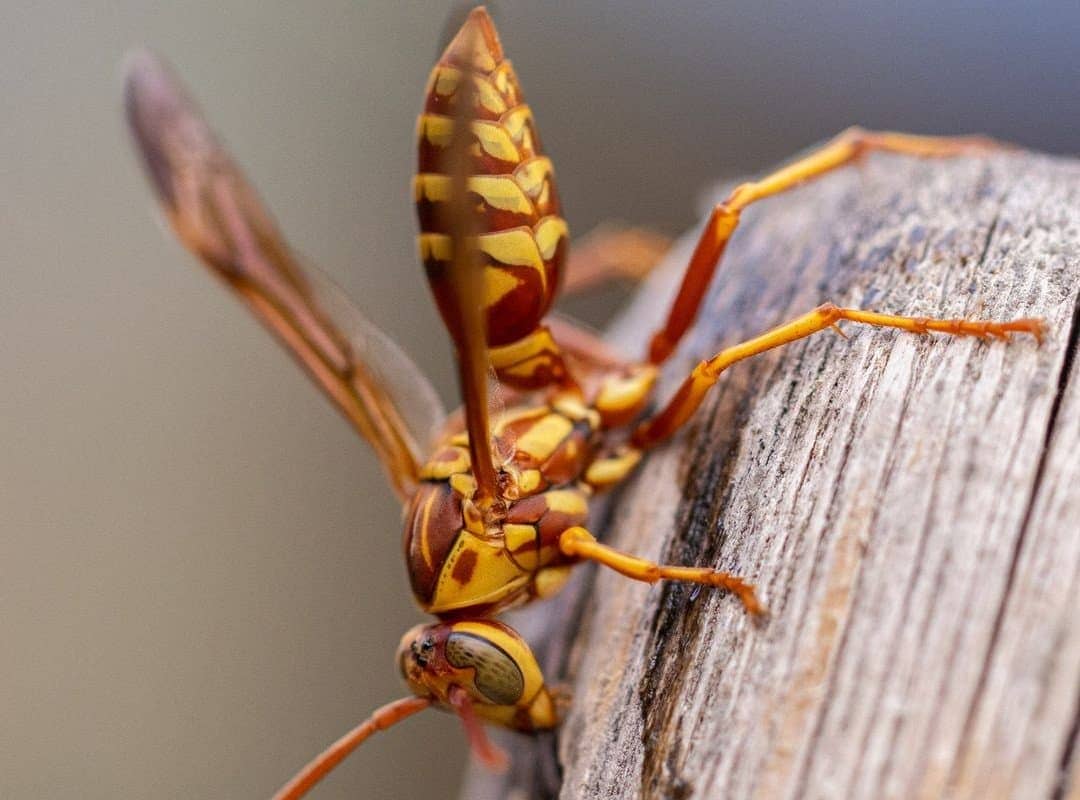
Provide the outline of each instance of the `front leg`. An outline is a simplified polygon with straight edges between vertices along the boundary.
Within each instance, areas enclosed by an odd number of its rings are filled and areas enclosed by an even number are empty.
[[[574,526],[563,532],[559,540],[560,551],[568,557],[594,561],[610,568],[630,578],[652,584],[661,579],[677,580],[724,589],[736,595],[750,614],[760,616],[767,612],[756,596],[753,586],[738,576],[706,567],[698,567],[663,565],[622,552],[600,543],[585,528]]]

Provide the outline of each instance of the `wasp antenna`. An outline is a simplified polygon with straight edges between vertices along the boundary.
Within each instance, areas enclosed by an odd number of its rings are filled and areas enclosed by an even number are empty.
[[[491,741],[475,712],[467,691],[458,686],[452,686],[448,693],[448,700],[459,716],[461,720],[472,751],[479,762],[493,772],[500,773],[505,772],[509,764],[509,758],[505,751],[500,748]]]
[[[379,708],[372,715],[332,744],[307,764],[284,786],[273,796],[273,800],[296,800],[302,797],[356,748],[374,733],[388,728],[431,705],[431,699],[409,696],[395,701]]]

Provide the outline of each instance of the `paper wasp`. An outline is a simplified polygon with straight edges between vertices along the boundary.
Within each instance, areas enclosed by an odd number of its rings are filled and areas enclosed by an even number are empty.
[[[691,325],[744,208],[878,150],[924,157],[960,156],[996,147],[979,137],[945,138],[849,130],[811,154],[756,182],[743,184],[713,210],[690,261],[665,323],[652,337],[648,356],[640,362],[621,361],[585,329],[547,317],[566,267],[568,239],[550,161],[543,154],[534,121],[487,13],[474,9],[433,70],[418,125],[419,166],[414,185],[420,224],[419,251],[440,312],[454,342],[464,414],[448,422],[431,387],[408,358],[315,271],[301,265],[257,197],[170,72],[149,54],[131,60],[125,89],[129,122],[155,188],[177,234],[268,326],[376,452],[404,506],[406,566],[415,599],[439,621],[412,629],[403,638],[396,658],[413,696],[385,705],[303,769],[277,796],[298,798],[369,735],[431,705],[459,713],[477,756],[493,766],[502,758],[482,734],[481,720],[529,733],[557,725],[565,698],[546,683],[526,642],[493,616],[510,607],[549,596],[560,589],[574,563],[593,560],[639,581],[680,580],[726,589],[754,616],[765,612],[750,583],[706,566],[659,565],[607,547],[587,531],[589,497],[624,480],[649,448],[679,430],[726,368],[744,359],[848,321],[913,331],[1005,338],[1011,333],[1043,334],[1040,320],[987,321],[910,318],[824,305],[700,363],[658,411],[648,412],[657,371]],[[510,394],[509,408],[492,411],[491,373]]]

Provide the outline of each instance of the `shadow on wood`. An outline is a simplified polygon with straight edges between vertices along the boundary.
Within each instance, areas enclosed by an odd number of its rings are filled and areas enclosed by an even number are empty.
[[[848,340],[827,332],[738,365],[726,375],[685,433],[653,454],[608,507],[605,540],[634,553],[675,563],[708,564],[744,575],[757,584],[772,618],[755,626],[732,597],[677,585],[642,586],[613,574],[590,572],[562,597],[514,619],[541,648],[550,680],[564,676],[574,685],[575,705],[556,737],[504,739],[516,758],[511,774],[500,778],[472,772],[463,796],[597,798],[1076,797],[1080,791],[1076,746],[1080,696],[1080,369],[1076,361],[1080,280],[1080,163],[1021,153],[934,163],[882,155],[748,210],[694,332],[663,372],[668,392],[699,359],[827,301],[908,315],[992,318],[1043,316],[1052,333],[1041,349],[1024,336],[1007,344],[846,326]],[[684,265],[692,237],[646,285],[613,334],[628,352],[640,352]]]

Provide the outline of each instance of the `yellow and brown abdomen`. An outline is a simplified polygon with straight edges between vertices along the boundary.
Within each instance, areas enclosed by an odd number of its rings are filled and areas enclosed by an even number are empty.
[[[550,160],[544,156],[529,107],[523,101],[518,81],[510,62],[504,58],[495,32],[485,18],[474,21],[480,30],[462,30],[446,50],[429,79],[424,109],[418,120],[419,164],[414,186],[420,226],[419,251],[444,322],[456,338],[460,326],[453,314],[446,274],[451,258],[451,241],[440,209],[449,201],[451,180],[443,155],[450,142],[462,80],[466,74],[474,82],[471,130],[474,139],[467,188],[476,215],[477,245],[483,270],[488,342],[494,364],[502,379],[521,388],[533,388],[562,378],[563,365],[556,346],[541,322],[553,303],[566,256],[568,232],[561,214]],[[472,70],[464,74],[461,67],[468,63],[467,43],[473,42]]]

